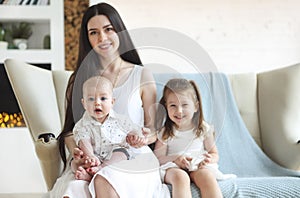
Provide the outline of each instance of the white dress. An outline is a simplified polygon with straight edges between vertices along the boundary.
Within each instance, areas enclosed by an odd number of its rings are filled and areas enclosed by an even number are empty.
[[[131,160],[125,160],[111,166],[107,166],[99,171],[97,174],[101,175],[107,179],[121,198],[142,198],[167,198],[171,196],[166,185],[161,183],[159,169],[159,162],[151,150],[147,145],[138,150],[142,153]],[[132,121],[142,127],[144,121],[142,103],[139,92],[142,71],[144,67],[135,66],[125,83],[119,87],[115,88],[113,94],[116,99],[114,105],[114,109],[117,113],[129,116]],[[64,196],[68,196],[71,198],[87,198],[92,196],[86,191],[90,191],[94,198],[94,188],[93,181],[90,182],[90,186],[87,182],[80,180],[75,180],[70,168],[68,167],[64,173],[57,181],[53,189],[50,193],[51,197],[59,198]]]
[[[167,144],[167,156],[178,155],[183,155],[187,156],[192,157],[188,169],[189,171],[193,171],[197,170],[200,163],[205,159],[204,154],[208,152],[204,147],[204,141],[205,137],[213,136],[214,129],[213,126],[208,124],[209,123],[204,122],[204,129],[203,133],[200,137],[196,137],[194,129],[189,130],[185,131],[178,131],[174,128],[174,137],[169,138],[163,142],[161,139],[162,133],[159,134],[159,139],[165,144]],[[217,180],[223,180],[236,177],[235,175],[231,174],[223,174],[218,168],[218,163],[211,163],[206,165],[205,164],[205,168],[209,169],[214,175]],[[176,167],[179,168],[174,162],[168,162],[160,166],[160,172],[162,181],[164,180],[165,174],[167,169]]]

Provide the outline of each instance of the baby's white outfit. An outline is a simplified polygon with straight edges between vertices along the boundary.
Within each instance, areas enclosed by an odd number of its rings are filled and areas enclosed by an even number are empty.
[[[203,132],[200,137],[196,137],[194,129],[192,129],[185,131],[179,131],[174,128],[174,137],[171,137],[164,141],[162,141],[162,133],[158,134],[158,138],[165,144],[167,144],[167,156],[176,155],[183,155],[194,158],[190,162],[188,169],[188,171],[194,171],[198,169],[198,165],[205,159],[204,154],[208,152],[204,149],[204,141],[205,137],[209,137],[213,135],[214,131],[214,127],[205,122],[204,123]],[[218,168],[218,163],[210,163],[206,165],[205,164],[205,168],[209,169],[215,176],[217,180],[222,180],[230,178],[237,177],[232,174],[223,174]],[[167,169],[175,167],[180,168],[173,162],[168,162],[160,166],[160,172],[162,181],[164,181],[165,174]]]
[[[74,127],[73,131],[76,144],[78,145],[79,141],[83,139],[87,139],[91,140],[94,153],[101,161],[110,159],[112,153],[114,149],[120,148],[124,148],[128,149],[129,145],[126,142],[126,137],[129,132],[134,130],[137,133],[141,131],[138,126],[133,123],[129,118],[122,115],[118,114],[111,110],[108,116],[103,124],[102,124],[90,116],[85,112],[82,118],[78,121]]]

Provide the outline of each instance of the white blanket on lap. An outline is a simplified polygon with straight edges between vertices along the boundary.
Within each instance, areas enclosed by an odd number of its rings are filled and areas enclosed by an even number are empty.
[[[143,147],[143,153],[139,155],[134,159],[130,160],[125,160],[113,165],[103,168],[96,174],[101,175],[107,179],[117,192],[121,198],[166,198],[170,197],[170,193],[166,185],[161,183],[159,172],[159,163],[157,159],[151,150],[147,147]],[[95,197],[94,185],[93,179],[89,185],[89,189],[93,197]]]
[[[147,146],[141,148],[142,152],[135,159],[122,161],[110,166],[108,166],[99,171],[97,174],[101,175],[109,181],[121,198],[170,198],[170,193],[168,187],[161,182],[159,174],[159,162],[149,147]],[[64,173],[57,181],[53,190],[46,195],[45,198],[58,198],[66,196],[73,198],[87,198],[95,197],[93,181],[89,185],[88,182],[81,180],[75,180],[74,175],[69,166]]]

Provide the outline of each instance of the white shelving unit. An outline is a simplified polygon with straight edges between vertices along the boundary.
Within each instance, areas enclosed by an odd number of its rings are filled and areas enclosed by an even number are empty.
[[[24,21],[33,23],[33,32],[32,36],[28,39],[28,49],[24,50],[10,49],[4,50],[0,50],[0,63],[3,63],[5,59],[10,58],[16,58],[29,63],[47,64],[51,64],[51,70],[65,70],[64,36],[64,1],[51,0],[49,5],[0,5],[0,23],[4,23],[19,22]],[[51,49],[43,49],[43,39],[46,34],[50,35]]]

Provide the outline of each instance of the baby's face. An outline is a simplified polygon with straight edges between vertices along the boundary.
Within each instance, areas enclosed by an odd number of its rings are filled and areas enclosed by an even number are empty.
[[[86,85],[88,86],[84,86],[83,93],[83,98],[82,102],[85,109],[88,113],[91,116],[100,122],[103,123],[110,111],[113,105],[114,101],[112,97],[112,91],[110,85],[109,87],[106,83],[100,82],[96,82],[98,83],[91,83]]]

